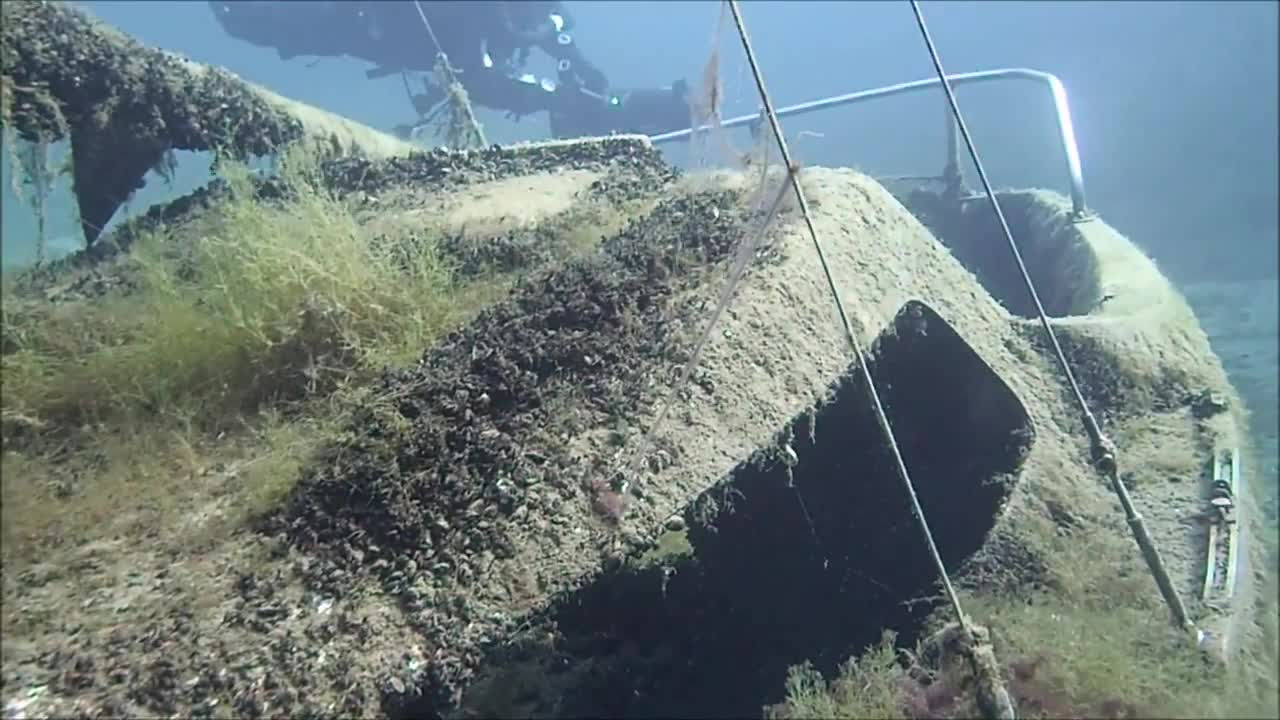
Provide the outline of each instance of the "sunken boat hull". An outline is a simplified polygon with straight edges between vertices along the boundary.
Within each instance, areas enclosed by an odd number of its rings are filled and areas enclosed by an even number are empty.
[[[591,173],[566,197],[603,203],[624,178],[649,172],[650,201],[598,248],[566,263],[529,272],[512,292],[405,369],[391,370],[340,441],[309,466],[286,504],[256,531],[277,560],[225,583],[234,605],[187,616],[178,633],[171,618],[141,623],[131,634],[163,633],[150,673],[56,686],[48,707],[112,707],[138,713],[188,713],[227,697],[240,713],[384,714],[393,716],[738,715],[779,699],[787,666],[809,660],[829,670],[891,628],[906,642],[930,628],[936,614],[935,574],[869,408],[810,244],[793,211],[783,212],[686,387],[674,388],[749,222],[749,177],[730,174],[694,183],[673,181],[644,139],[616,139],[492,152],[509,173],[455,173],[472,179],[437,194],[467,193],[572,161]],[[853,171],[812,168],[802,175],[852,327],[871,352],[871,367],[944,560],[965,592],[1008,593],[1070,585],[1075,569],[1059,562],[1064,546],[1094,543],[1121,578],[1155,596],[1110,490],[1092,467],[1079,415],[1037,324],[1019,315],[1014,294],[1002,298],[997,263],[974,258],[987,234],[976,215],[941,222],[921,208],[933,231],[878,182]],[[1121,465],[1183,597],[1194,598],[1204,571],[1205,526],[1185,521],[1207,502],[1203,468],[1215,446],[1246,446],[1236,397],[1187,305],[1141,253],[1098,219],[1074,224],[1061,197],[1025,193],[1029,257],[1040,243],[1077,260],[1042,265],[1071,271],[1042,283],[1059,316],[1053,322],[1089,402],[1118,446]],[[479,158],[436,154],[372,165],[353,176],[394,178],[373,192]],[[668,396],[675,404],[638,463],[639,439]],[[107,657],[118,638],[79,643],[77,657]],[[250,674],[223,674],[229,662],[271,670],[272,689]],[[1206,391],[1228,397],[1230,410],[1201,412]],[[195,690],[153,679],[192,676]]]
[[[330,161],[322,174],[331,191],[364,201],[363,221],[447,225],[448,247],[463,268],[498,265],[527,271],[511,293],[404,368],[390,369],[340,440],[309,465],[286,503],[243,540],[271,556],[246,568],[235,553],[199,569],[220,592],[207,603],[88,634],[66,626],[7,648],[6,687],[35,678],[45,692],[29,714],[313,716],[741,716],[781,697],[787,667],[807,660],[829,670],[891,629],[908,643],[937,622],[936,577],[876,425],[812,247],[794,210],[783,211],[686,386],[676,386],[752,221],[753,173],[681,183],[644,138],[617,137],[466,153],[413,153],[397,159]],[[968,597],[1062,590],[1084,580],[1065,557],[1087,555],[1106,567],[1101,580],[1155,595],[1110,489],[1092,466],[1078,410],[982,205],[892,192],[852,170],[811,168],[801,175],[839,292],[877,383],[945,564]],[[1210,525],[1195,520],[1208,502],[1211,459],[1223,449],[1248,450],[1242,406],[1188,306],[1148,259],[1099,218],[1077,221],[1063,198],[1039,191],[1003,195],[1014,231],[1087,401],[1118,448],[1120,467],[1184,598],[1202,598]],[[85,162],[116,151],[133,159],[118,185],[129,188],[168,149],[217,147],[234,139],[130,133],[60,96],[66,127],[41,124],[33,95],[11,121],[34,140],[114,137]],[[542,233],[502,219],[476,234],[481,208],[498,187],[541,197],[524,220],[595,227],[603,205],[626,216],[598,246],[564,263],[547,264]],[[211,83],[272,124],[239,149],[248,154],[303,136],[323,144],[336,135],[330,122],[309,133],[298,108],[158,54],[147,61],[182,81]],[[39,295],[57,297],[105,282],[114,251],[150,222],[180,226],[217,204],[209,193],[122,226],[112,242],[43,273]],[[1192,609],[1230,652],[1247,630],[1238,618],[1250,605],[1250,495],[1240,487],[1235,591]],[[15,27],[67,26],[122,56],[121,42],[47,4],[23,3]],[[45,31],[3,36],[26,76],[63,72],[29,39]],[[375,158],[410,152],[361,131],[334,149]],[[108,217],[115,206],[85,184],[92,217]],[[639,442],[670,397],[672,405],[649,445]],[[225,108],[187,108],[201,126]]]

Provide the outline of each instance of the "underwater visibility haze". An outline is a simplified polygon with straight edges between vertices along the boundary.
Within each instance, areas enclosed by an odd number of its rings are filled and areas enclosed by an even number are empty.
[[[10,2],[0,4],[3,313],[0,322],[3,595],[0,694],[6,718],[174,715],[208,717],[1276,717],[1280,430],[1280,2],[919,2],[356,1]]]

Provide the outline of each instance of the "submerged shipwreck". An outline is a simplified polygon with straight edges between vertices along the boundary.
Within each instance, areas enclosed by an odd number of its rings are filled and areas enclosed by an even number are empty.
[[[20,2],[4,7],[4,126],[31,142],[70,140],[88,251],[40,270],[39,295],[100,284],[138,229],[160,222],[173,229],[217,205],[214,190],[172,202],[98,237],[125,192],[175,148],[264,154],[288,142],[309,142],[332,155],[320,165],[326,187],[358,204],[369,223],[432,217],[474,226],[494,192],[527,192],[524,228],[493,222],[492,237],[470,238],[464,251],[524,269],[516,287],[405,368],[387,370],[378,390],[395,399],[394,412],[370,410],[308,468],[282,507],[253,532],[275,549],[276,574],[227,575],[223,599],[90,635],[64,628],[42,637],[6,637],[6,701],[25,684],[44,688],[26,714],[237,716],[742,716],[778,699],[788,668],[807,661],[828,672],[893,629],[905,645],[923,640],[948,614],[938,575],[831,298],[799,207],[787,200],[700,356],[694,349],[760,209],[750,199],[764,173],[752,169],[692,177],[668,167],[660,148],[685,136],[617,136],[455,152],[427,151],[125,38],[61,4]],[[1230,663],[1252,611],[1250,449],[1243,406],[1187,303],[1140,249],[1088,210],[1064,90],[1052,75],[1019,70],[954,76],[955,83],[1016,77],[1041,82],[1057,107],[1071,193],[1010,189],[996,194],[1057,341],[1048,337],[984,193],[964,188],[954,143],[936,181],[882,182],[850,169],[807,167],[798,176],[828,269],[923,510],[942,564],[965,597],[1047,592],[1079,580],[1066,558],[1089,555],[1099,577],[1176,599],[1174,617],[1204,649]],[[608,206],[627,219],[596,248],[562,263],[546,264],[538,224],[590,222],[592,208]],[[931,86],[923,81],[780,110],[780,117]],[[1158,547],[1165,578],[1152,580],[1141,550]],[[1077,396],[1104,435],[1091,439]],[[1078,396],[1059,365],[1055,344],[1074,373]]]

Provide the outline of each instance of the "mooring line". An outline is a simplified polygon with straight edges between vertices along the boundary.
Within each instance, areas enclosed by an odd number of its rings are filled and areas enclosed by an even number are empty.
[[[447,60],[447,55],[444,51],[421,5],[420,0],[414,0],[414,6],[435,49],[437,58],[444,59],[444,65],[445,73],[448,77],[451,83],[457,82],[457,78]]]
[[[944,631],[944,636],[958,641],[956,648],[970,663],[976,684],[978,705],[985,717],[1011,720],[1016,717],[1011,697],[1003,685],[1000,669],[996,661],[986,630],[972,625],[963,610],[945,565],[942,560],[874,381],[863,349],[851,327],[810,213],[807,199],[799,182],[797,165],[793,162],[774,107],[766,87],[741,14],[738,0],[725,0],[729,5],[768,120],[774,134],[811,240],[820,262],[827,285],[848,342],[856,357],[878,423],[892,454],[899,478],[910,501],[913,513],[943,587],[945,596],[956,618],[956,625]]]
[[[420,0],[414,0],[414,5],[418,15],[436,51],[437,67],[442,68],[444,73],[448,78],[449,86],[446,90],[446,100],[458,101],[458,88],[465,88],[459,80],[422,7]],[[468,99],[465,103],[459,102],[465,115],[474,139],[483,147],[488,144],[481,126]]]
[[[1039,321],[1051,345],[1058,364],[1069,385],[1081,413],[1091,444],[1091,455],[1098,469],[1107,477],[1119,499],[1137,544],[1177,625],[1191,632],[1196,632],[1196,628],[1175,588],[1154,542],[1147,530],[1141,514],[1137,512],[1119,473],[1115,446],[1102,431],[1083,394],[1058,340],[1019,250],[959,108],[952,85],[946,74],[917,0],[909,0],[919,29],[961,135],[1025,286],[1036,309]]]
[[[767,91],[737,0],[727,0],[752,74],[771,128],[776,140],[804,221],[820,264],[847,341],[855,355],[863,380],[866,385],[877,421],[890,449],[900,478],[932,560],[943,584],[944,592],[962,630],[969,631],[969,622],[963,611],[926,519],[870,370],[865,353],[853,330],[809,210],[809,204],[799,181],[797,167],[793,161],[771,98]]]

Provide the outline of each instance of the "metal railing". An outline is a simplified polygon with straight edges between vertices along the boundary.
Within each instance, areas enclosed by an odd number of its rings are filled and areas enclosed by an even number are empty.
[[[1067,171],[1074,216],[1078,219],[1088,217],[1083,178],[1077,141],[1064,86],[1057,77],[1049,73],[1023,68],[1009,68],[947,75],[948,81],[954,86],[1012,79],[1033,81],[1047,87],[1051,95]],[[821,110],[938,87],[942,84],[938,78],[930,78],[824,98],[777,109],[777,116],[802,115]],[[748,127],[755,133],[763,119],[758,113],[734,117],[720,123],[723,128]],[[709,127],[692,128],[651,136],[650,140],[657,145],[690,137],[696,131],[709,130]],[[954,163],[954,153],[947,162]]]
[[[1213,475],[1211,487],[1210,522],[1205,576],[1202,591],[1202,598],[1209,603],[1217,602],[1229,605],[1235,592],[1239,563],[1238,522],[1235,499],[1239,497],[1239,487],[1242,481],[1241,464],[1241,454],[1238,448],[1215,448]]]

